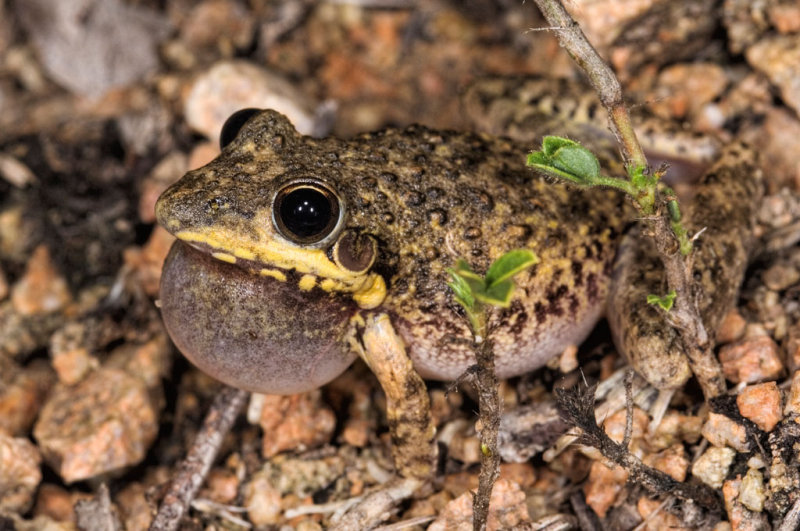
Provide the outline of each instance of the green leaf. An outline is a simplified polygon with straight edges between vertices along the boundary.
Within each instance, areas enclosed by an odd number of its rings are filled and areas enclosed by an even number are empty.
[[[568,146],[580,145],[578,143],[567,138],[555,136],[545,136],[542,141],[542,150],[546,157],[550,158],[555,156],[559,149]]]
[[[596,179],[600,174],[600,165],[598,160],[593,153],[579,144],[562,146],[553,157],[553,166],[571,174],[587,179]]]
[[[672,307],[674,303],[676,296],[676,292],[677,291],[673,290],[668,293],[662,296],[651,294],[647,295],[647,303],[652,305],[656,305],[668,312]]]
[[[468,282],[453,269],[447,269],[453,280],[447,284],[453,292],[456,300],[468,312],[473,310],[475,304],[475,300],[472,289]]]
[[[512,280],[507,279],[503,281],[495,283],[484,291],[474,293],[476,299],[484,303],[502,307],[508,307],[510,303],[514,287]]]
[[[562,137],[546,136],[542,142],[542,151],[530,153],[527,158],[527,165],[569,180],[581,185],[589,185],[600,176],[600,163],[593,153],[576,142]]]
[[[523,249],[518,249],[507,252],[491,264],[485,276],[485,284],[489,289],[496,284],[512,277],[523,270],[539,262],[538,258],[532,251]]]

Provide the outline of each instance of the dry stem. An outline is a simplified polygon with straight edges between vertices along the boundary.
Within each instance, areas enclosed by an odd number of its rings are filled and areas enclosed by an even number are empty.
[[[207,475],[225,436],[230,430],[243,407],[250,393],[242,390],[225,386],[216,396],[199,432],[187,456],[180,465],[177,475],[173,478],[163,499],[155,518],[150,527],[150,531],[164,531],[177,529],[181,520]]]
[[[714,355],[709,335],[702,321],[693,291],[690,263],[681,255],[664,206],[659,203],[653,225],[655,242],[664,266],[670,290],[675,290],[677,295],[674,306],[669,315],[671,323],[678,331],[693,370],[707,399],[717,396],[725,392],[725,383],[719,363]],[[584,70],[610,117],[611,128],[621,146],[627,167],[640,168],[647,167],[647,160],[635,134],[619,83],[613,72],[588,41],[579,26],[566,11],[559,0],[534,0],[549,24],[557,29],[556,34],[560,43],[580,67]]]

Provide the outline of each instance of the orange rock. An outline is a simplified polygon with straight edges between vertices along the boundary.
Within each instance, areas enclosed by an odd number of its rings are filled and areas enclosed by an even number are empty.
[[[787,3],[777,3],[769,6],[767,10],[770,21],[781,34],[800,32],[800,4],[789,2]]]
[[[584,486],[584,491],[586,502],[595,512],[600,518],[604,518],[608,511],[624,488],[628,478],[628,473],[622,468],[616,465],[611,469],[599,461],[595,461],[592,465],[588,479]]]
[[[722,490],[727,515],[733,531],[754,531],[766,529],[770,529],[766,514],[751,511],[738,501],[741,485],[741,476],[737,476],[737,479],[725,481]]]
[[[40,486],[37,492],[36,503],[34,509],[34,516],[44,515],[56,521],[63,522],[75,522],[75,517],[74,506],[77,501],[92,499],[91,494],[73,491],[71,492],[59,486],[49,483],[45,483]]]
[[[645,531],[659,531],[665,529],[672,531],[679,531],[687,529],[681,526],[681,519],[665,510],[663,506],[663,501],[655,500],[645,497],[641,497],[637,502],[637,511],[644,521],[644,527],[637,527]]]
[[[33,503],[33,496],[41,480],[41,456],[37,447],[32,444],[27,438],[15,438],[0,433],[0,513],[12,512],[17,513],[25,513]]]
[[[495,484],[491,494],[487,527],[489,531],[517,526],[530,519],[525,501],[526,497],[519,485],[506,479],[499,479]],[[433,523],[428,527],[428,531],[443,531],[447,530],[462,531],[471,531],[473,527],[472,519],[473,496],[472,492],[465,492],[447,504]]]
[[[101,368],[74,386],[57,385],[43,408],[34,429],[34,435],[48,464],[68,483],[97,476],[140,462],[157,434],[157,414],[152,404],[146,387],[141,380],[120,370]]]
[[[780,359],[778,345],[768,336],[759,336],[744,339],[738,342],[723,346],[720,350],[719,357],[725,377],[732,382],[737,383],[743,382],[750,383],[777,378],[783,370],[783,365]]]
[[[262,454],[265,459],[287,450],[299,450],[318,446],[329,442],[335,428],[336,420],[334,413],[321,399],[321,394],[319,390],[287,396],[271,395],[254,395],[253,400],[260,400],[261,413],[258,422],[264,432],[262,444]]]
[[[767,432],[771,431],[782,418],[781,405],[781,394],[775,382],[768,382],[766,383],[749,386],[742,390],[737,397],[737,405],[740,413],[746,418],[752,421],[761,429]]]
[[[800,370],[798,370],[793,373],[791,386],[784,411],[784,415],[800,415]]]
[[[734,308],[726,314],[717,331],[716,340],[719,344],[726,344],[740,339],[743,337],[747,323],[745,319],[741,315],[738,310]]]
[[[749,451],[749,444],[747,438],[746,430],[744,426],[723,415],[715,413],[710,413],[708,419],[704,425],[702,431],[702,435],[713,445],[717,447],[723,447],[728,446],[742,452]]]
[[[226,468],[214,468],[209,473],[205,482],[205,486],[201,494],[201,497],[209,499],[214,502],[222,504],[233,504],[238,494],[238,490],[240,482],[234,471]]]
[[[645,456],[644,463],[661,471],[667,474],[677,481],[684,481],[688,472],[689,462],[686,456],[683,444],[675,444],[675,445],[658,453]]]
[[[49,251],[46,246],[40,245],[34,251],[29,260],[23,277],[12,287],[11,298],[15,310],[23,315],[28,315],[52,313],[64,307],[71,302],[72,298],[65,279],[59,275],[52,263]]]
[[[4,432],[14,436],[22,436],[27,435],[37,416],[47,394],[55,381],[53,372],[43,359],[17,372],[8,367],[4,367],[0,373],[0,433]]]
[[[142,248],[136,247],[126,248],[123,252],[123,257],[125,264],[133,269],[146,294],[153,297],[158,296],[159,285],[162,267],[168,252],[176,238],[160,226],[155,226],[148,240]]]

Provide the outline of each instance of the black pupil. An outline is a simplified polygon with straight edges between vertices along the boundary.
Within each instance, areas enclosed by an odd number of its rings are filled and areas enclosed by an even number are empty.
[[[220,134],[220,147],[223,149],[234,140],[245,123],[254,115],[260,112],[260,109],[252,108],[246,108],[238,111],[233,114],[225,121]]]
[[[302,187],[288,193],[282,200],[279,208],[280,218],[287,230],[300,239],[307,239],[319,236],[327,236],[323,234],[332,223],[333,212],[331,203],[327,195],[317,189],[308,187]]]

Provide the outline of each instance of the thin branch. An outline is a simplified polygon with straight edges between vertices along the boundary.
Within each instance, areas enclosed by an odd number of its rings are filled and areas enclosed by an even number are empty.
[[[579,442],[599,450],[605,458],[624,468],[628,472],[631,481],[644,487],[653,494],[671,494],[685,500],[691,500],[710,510],[721,512],[722,505],[714,490],[705,485],[694,485],[678,481],[661,471],[647,466],[624,446],[612,440],[596,422],[594,408],[594,385],[586,390],[572,389],[556,389],[556,399],[564,418],[582,430]]]
[[[669,289],[676,292],[675,304],[668,317],[672,324],[679,332],[687,357],[707,399],[725,393],[725,382],[720,365],[712,350],[713,345],[699,312],[691,278],[691,255],[687,261],[681,254],[676,237],[672,230],[665,205],[658,203],[652,225],[656,246],[664,266]],[[619,83],[613,72],[588,41],[578,25],[558,0],[534,0],[550,25],[559,28],[555,33],[560,43],[586,74],[609,115],[612,129],[621,146],[628,169],[647,168],[647,160],[635,134]],[[653,212],[644,211],[644,215],[650,216]]]
[[[479,406],[481,426],[480,435],[481,451],[481,465],[478,492],[473,501],[473,531],[485,531],[488,520],[490,499],[494,484],[499,476],[500,455],[497,446],[497,441],[500,424],[500,403],[492,342],[486,339],[476,347],[477,367],[477,386],[479,398]]]
[[[206,477],[217,455],[225,435],[229,432],[239,414],[243,408],[250,393],[242,390],[226,386],[217,394],[198,434],[187,456],[180,464],[177,475],[173,478],[163,499],[155,518],[150,527],[150,531],[171,531],[177,529],[181,520]]]

